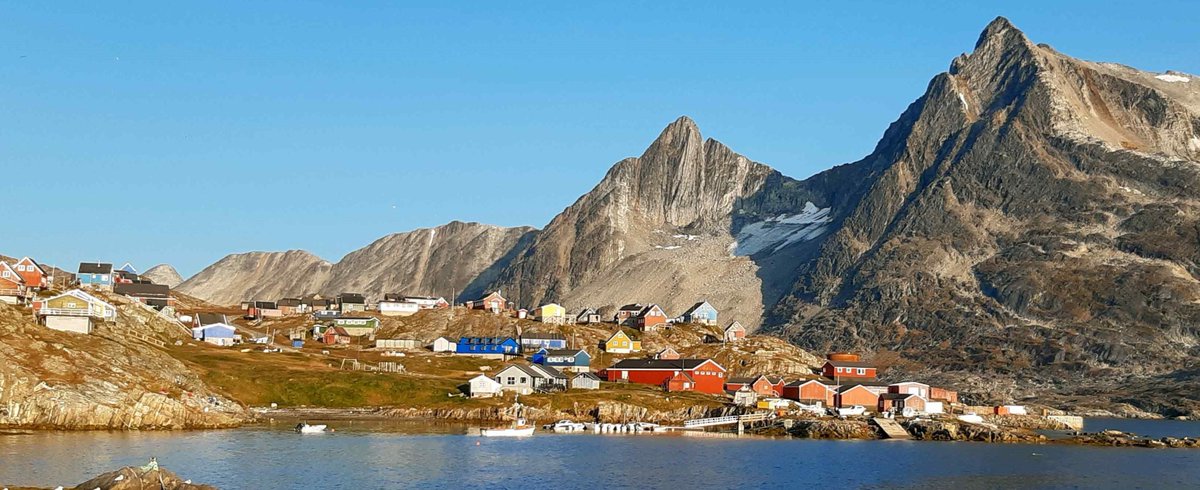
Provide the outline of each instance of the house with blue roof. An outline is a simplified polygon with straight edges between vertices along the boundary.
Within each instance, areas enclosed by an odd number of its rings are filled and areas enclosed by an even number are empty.
[[[457,343],[455,353],[461,355],[465,355],[482,356],[500,358],[507,356],[514,356],[520,354],[520,345],[516,340],[510,337],[461,337]]]
[[[585,372],[590,370],[590,363],[591,357],[584,349],[550,349],[542,348],[531,356],[530,360],[535,364],[550,366],[562,371]]]

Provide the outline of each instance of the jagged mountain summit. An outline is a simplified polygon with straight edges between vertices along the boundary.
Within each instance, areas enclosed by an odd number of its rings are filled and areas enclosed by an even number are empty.
[[[813,350],[897,351],[914,363],[898,366],[918,378],[944,373],[990,374],[988,392],[1011,399],[1068,381],[1079,390],[1136,390],[1159,383],[1196,387],[1195,365],[1200,349],[1200,167],[1200,79],[1182,72],[1151,73],[1120,65],[1078,60],[1033,42],[1002,17],[988,24],[971,52],[955,58],[885,132],[869,156],[801,180],[792,179],[704,137],[686,116],[670,124],[641,156],[621,160],[589,191],[540,230],[524,229],[478,243],[487,259],[449,276],[460,299],[496,287],[524,306],[553,301],[572,307],[611,307],[630,302],[657,302],[673,313],[705,298],[727,318],[758,326]],[[281,278],[331,292],[336,287],[385,288],[446,268],[454,254],[420,254],[419,231],[386,238],[332,266],[312,256],[287,267],[275,257],[228,257],[225,269],[244,270],[242,278],[216,287],[204,271],[181,286],[208,300],[237,301],[256,290],[231,286]]]
[[[183,282],[183,279],[174,267],[168,264],[160,264],[150,268],[141,275],[156,284],[166,285],[172,288],[176,287]]]
[[[1147,377],[1176,375],[1195,363],[1200,337],[1200,241],[1200,79],[1179,73],[1153,74],[1118,65],[1077,60],[1035,43],[1001,17],[985,28],[973,52],[955,58],[948,71],[933,78],[926,92],[887,131],[873,153],[843,170],[860,175],[848,206],[835,206],[818,255],[802,266],[792,293],[773,310],[772,330],[812,348],[897,350],[940,371],[1002,372],[1026,380],[1008,387],[1015,392],[1066,377],[1085,390],[1096,383],[1145,386]]]
[[[377,301],[384,293],[398,292],[451,296],[472,288],[477,292],[482,287],[473,285],[490,282],[509,257],[533,232],[533,228],[523,227],[508,228],[456,221],[437,227],[390,235],[347,255],[335,264],[302,250],[282,252],[252,252],[228,255],[181,284],[180,291],[217,304],[232,304],[249,299],[275,300],[281,297],[320,293],[330,297],[342,292],[363,292]]]

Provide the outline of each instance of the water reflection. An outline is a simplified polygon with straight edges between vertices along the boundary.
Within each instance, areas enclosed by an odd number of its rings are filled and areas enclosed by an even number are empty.
[[[492,439],[464,436],[465,425],[385,421],[327,421],[338,432],[303,436],[292,431],[295,420],[280,420],[273,424],[234,430],[185,432],[40,432],[0,437],[0,482],[8,484],[69,485],[121,466],[143,464],[151,455],[182,477],[227,488],[527,488],[538,485],[574,488],[793,488],[819,485],[854,488],[864,487],[979,488],[1003,486],[1040,487],[1107,487],[1134,486],[1200,487],[1200,451],[1098,448],[1069,446],[879,441],[812,441],[758,438],[739,439],[650,435],[609,436],[539,434],[529,439]]]

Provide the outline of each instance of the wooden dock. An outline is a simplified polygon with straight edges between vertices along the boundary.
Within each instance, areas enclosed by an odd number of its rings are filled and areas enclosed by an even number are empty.
[[[878,417],[871,419],[883,432],[888,439],[906,440],[911,438],[910,434],[897,422],[895,420]]]

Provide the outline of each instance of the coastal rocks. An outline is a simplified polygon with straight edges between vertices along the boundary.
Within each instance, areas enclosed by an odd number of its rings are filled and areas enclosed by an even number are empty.
[[[1175,437],[1164,437],[1156,439],[1141,437],[1136,434],[1113,430],[1106,430],[1094,433],[1083,433],[1064,441],[1073,444],[1101,446],[1158,448],[1200,448],[1200,440],[1188,437],[1179,438]]]
[[[141,467],[126,467],[99,475],[72,488],[72,490],[140,490],[148,488],[163,490],[217,490],[212,486],[192,483],[165,469],[159,468],[156,462],[152,460],[149,464]]]
[[[878,439],[877,431],[866,420],[848,419],[844,420],[836,419],[823,419],[821,420],[798,420],[793,423],[789,433],[796,437],[816,439]]]
[[[1028,430],[1003,428],[991,425],[972,424],[938,420],[917,419],[908,421],[902,424],[914,439],[923,440],[950,441],[965,441],[1010,443],[1045,442],[1046,437]]]
[[[376,411],[376,415],[394,418],[424,418],[461,421],[484,421],[509,420],[518,416],[535,421],[551,421],[564,419],[593,421],[607,423],[649,422],[658,423],[677,423],[687,419],[726,415],[722,410],[714,411],[713,407],[703,406],[682,407],[672,410],[658,410],[617,402],[602,401],[595,405],[576,405],[569,410],[544,409],[532,406],[523,406],[518,414],[511,406],[464,409],[450,408],[383,408]]]
[[[0,305],[0,334],[0,427],[60,429],[174,429],[227,427],[239,425],[246,417],[246,412],[239,404],[209,390],[195,372],[160,349],[121,337],[106,330],[87,335],[53,331],[38,325],[16,307]],[[131,317],[122,306],[117,325],[121,328],[132,318],[139,320],[142,333],[175,328],[161,323],[166,321],[153,314]]]

